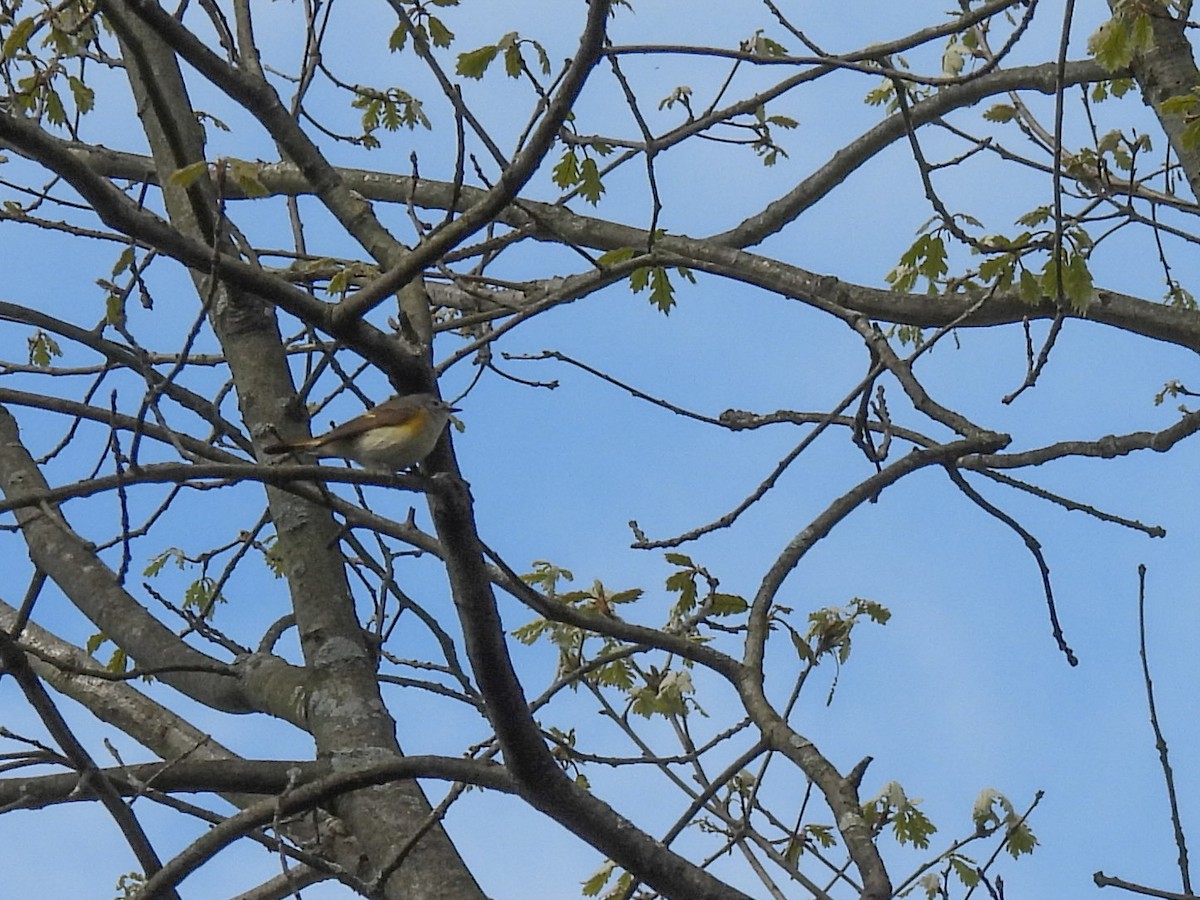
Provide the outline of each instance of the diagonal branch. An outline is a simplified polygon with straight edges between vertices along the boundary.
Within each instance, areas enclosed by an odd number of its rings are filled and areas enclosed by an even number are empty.
[[[496,185],[458,218],[427,236],[415,251],[397,266],[341,303],[332,315],[332,323],[339,324],[358,319],[436,260],[493,220],[518,194],[532,176],[550,149],[600,55],[605,35],[605,25],[610,9],[610,0],[590,0],[585,28],[578,49],[542,119],[525,146],[502,173]]]
[[[36,507],[23,506],[15,512],[32,559],[100,630],[145,667],[193,666],[208,671],[220,666],[221,662],[189,646],[147,612],[120,584],[115,573],[96,556],[89,543],[76,533],[52,504],[43,502]],[[50,489],[22,441],[14,418],[0,406],[0,489],[11,503]],[[229,712],[244,713],[256,710],[237,679],[230,676],[200,672],[164,674],[162,680],[208,706]]]
[[[961,319],[961,327],[986,327],[1035,319],[1080,318],[1200,352],[1200,313],[1101,288],[1085,314],[1058,309],[1049,301],[1032,306],[1015,290],[997,291],[977,310],[978,292],[968,291],[930,295],[892,291],[846,281],[761,255],[679,235],[664,235],[654,242],[664,265],[682,265],[737,280],[827,310],[852,311],[880,321],[922,327],[938,327]],[[575,213],[552,204],[522,201],[521,208],[510,206],[497,219],[542,241],[561,241],[602,251],[646,246],[650,235],[643,229]],[[479,189],[463,187],[457,202],[452,184],[402,176],[385,176],[366,170],[342,169],[343,176],[354,189],[374,199],[439,209],[466,208],[483,197]],[[43,142],[59,154],[72,156],[94,175],[150,180],[145,157],[91,149],[43,135]],[[277,162],[257,168],[256,176],[270,191],[290,196],[308,194],[312,190],[294,166]],[[324,306],[299,289],[294,296],[282,297],[270,292],[263,296],[306,321],[318,325],[325,317]],[[266,275],[222,260],[218,266],[223,277],[254,291]],[[338,331],[359,352],[371,358],[361,337]],[[264,291],[285,283],[270,277]],[[4,118],[0,115],[0,142],[4,141]],[[293,299],[306,307],[291,306]]]
[[[7,672],[14,677],[28,701],[38,714],[46,728],[75,768],[81,780],[88,783],[121,830],[147,876],[152,876],[162,869],[160,859],[130,807],[123,802],[119,794],[74,735],[43,685],[30,668],[25,654],[7,633],[0,631],[0,672]],[[171,887],[163,896],[168,900],[180,900],[177,892]]]

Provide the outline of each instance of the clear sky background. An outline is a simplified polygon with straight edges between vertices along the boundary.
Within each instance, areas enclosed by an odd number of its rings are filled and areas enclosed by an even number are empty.
[[[1179,890],[1165,793],[1149,727],[1137,649],[1137,565],[1148,565],[1148,627],[1160,719],[1170,742],[1185,823],[1195,826],[1200,745],[1196,716],[1197,451],[1194,440],[1163,455],[1054,463],[1035,472],[1037,484],[1104,510],[1167,528],[1166,540],[1154,540],[989,484],[976,485],[1036,535],[1050,565],[1062,623],[1081,665],[1069,668],[1051,636],[1037,568],[1017,536],[968,502],[937,470],[906,479],[854,514],[804,560],[780,598],[798,612],[870,597],[892,609],[887,627],[862,626],[830,706],[825,703],[832,667],[822,665],[792,721],[844,770],[870,754],[864,798],[896,779],[939,827],[932,851],[971,831],[970,810],[978,791],[994,786],[1021,808],[1046,791],[1030,822],[1042,845],[1031,857],[1002,865],[1009,898],[1089,897],[1094,871]],[[577,583],[648,589],[643,621],[660,622],[671,599],[660,587],[671,570],[659,554],[629,550],[631,518],[652,537],[672,535],[721,516],[754,488],[805,432],[786,425],[733,434],[667,414],[577,370],[546,362],[502,363],[512,375],[560,382],[557,390],[534,390],[489,375],[465,398],[455,448],[473,491],[483,538],[519,571],[544,558],[576,572]],[[666,318],[622,284],[515,329],[495,349],[516,354],[558,349],[645,391],[697,412],[827,410],[860,379],[868,366],[861,340],[803,304],[700,275],[694,287],[677,279],[679,306]],[[917,372],[937,400],[1015,438],[1012,449],[1165,426],[1177,418],[1174,401],[1155,407],[1152,398],[1168,379],[1196,382],[1194,354],[1071,320],[1038,386],[1009,407],[999,401],[1025,377],[1024,339],[1019,328],[960,332],[924,358]],[[790,156],[768,171],[747,150],[690,143],[667,154],[658,170],[668,231],[700,236],[729,227],[799,180],[882,115],[860,101],[876,80],[842,74],[770,106],[801,126],[779,136]],[[811,270],[878,287],[930,214],[907,146],[898,145],[869,163],[806,216],[759,250]],[[601,861],[594,851],[514,802],[473,792],[452,809],[446,826],[487,891],[497,898],[570,897]],[[734,526],[683,549],[718,576],[723,590],[750,596],[773,557],[810,519],[871,469],[843,432],[830,431]],[[117,874],[137,867],[99,806],[0,816],[0,854],[13,896],[108,898]],[[401,86],[427,99],[434,132],[401,133],[366,162],[404,173],[413,149],[427,178],[449,178],[454,164],[442,140],[452,119],[412,57],[386,54],[383,5],[361,4],[326,48],[328,61],[352,81]],[[0,248],[10,280],[0,298],[29,302],[85,326],[101,318],[103,293],[90,282],[106,273],[119,249],[60,243],[0,224]],[[754,4],[642,0],[613,19],[613,43],[673,42],[730,46],[771,20]],[[444,11],[459,53],[517,29],[542,41],[555,61],[573,52],[582,4],[529,0]],[[783,4],[824,49],[839,52],[905,33],[937,19],[939,3]],[[951,205],[1011,233],[1013,218],[1050,199],[1049,178],[1013,177],[982,156],[938,178]],[[135,544],[133,586],[149,558],[171,545],[196,553],[250,524],[259,512],[258,489],[250,485],[212,514],[212,494],[186,499],[160,532]],[[406,751],[455,753],[488,734],[475,716],[413,691],[390,692]],[[698,57],[623,59],[654,129],[664,130],[680,115],[656,105],[677,84],[689,84],[701,106],[728,67]],[[247,756],[308,756],[309,740],[275,723],[196,710],[197,725]],[[587,774],[603,795],[639,799],[632,815],[653,833],[667,829],[684,805],[660,777],[593,767]],[[1163,292],[1149,241],[1130,236],[1095,262],[1096,284],[1153,299]],[[248,569],[232,585],[217,624],[249,635],[278,616],[284,586]],[[131,307],[131,327],[162,349],[176,348],[196,311],[190,286],[162,278],[152,313]],[[510,147],[530,108],[524,89],[494,75],[463,90],[503,147]],[[637,133],[606,72],[599,69],[577,108],[580,132]],[[247,880],[230,886],[220,865],[184,882],[185,897],[228,896],[277,871],[277,861],[258,848],[229,849]],[[635,162],[609,180],[599,215],[645,226],[650,216],[643,167]],[[544,725],[577,726],[596,752],[627,752],[583,699],[564,696],[542,718]],[[233,132],[213,132],[213,153],[273,159],[270,142],[210,98]],[[692,721],[700,740],[725,728],[738,710],[724,684],[700,676],[697,699],[712,718]],[[281,204],[235,205],[231,215],[257,240],[288,246]],[[1047,2],[1014,64],[1050,59],[1062,4]],[[414,560],[405,570],[405,589],[452,617],[436,567]],[[142,151],[119,104],[99,112],[87,128],[109,146]],[[70,504],[74,526],[108,535],[117,520],[112,496]],[[24,735],[41,732],[10,680],[0,682],[0,724]],[[264,43],[286,48],[292,4],[255,4]],[[91,629],[53,593],[38,608],[63,636],[82,642]],[[532,696],[553,676],[552,653],[513,645]],[[106,737],[131,761],[145,754],[62,701],[95,754]],[[20,409],[18,418],[37,453],[55,445],[62,424]],[[17,603],[28,573],[23,551],[11,539],[6,545],[4,599]],[[546,275],[554,250],[515,255],[492,275]],[[782,640],[769,661],[775,687],[783,692],[798,662]],[[925,858],[882,840],[897,881]],[[23,360],[27,331],[0,329],[0,359]],[[1102,114],[1154,128],[1134,95]],[[1073,26],[1071,59],[1081,58],[1097,14],[1089,8]],[[800,802],[801,778],[777,765],[770,790]],[[375,492],[376,509],[403,520],[412,497]],[[453,397],[475,374],[468,361],[449,371],[441,390]],[[317,224],[307,236],[319,252],[352,252]],[[893,384],[888,389],[897,423],[921,425]],[[1195,290],[1195,263],[1177,253],[1175,276]],[[555,198],[547,167],[531,184],[530,196]],[[716,870],[758,896],[764,892],[728,863]],[[502,608],[510,629],[533,617],[508,600]],[[922,132],[930,156],[956,152],[940,136]],[[358,412],[348,398],[320,417],[320,423]],[[339,885],[305,889],[305,898],[346,897]],[[1082,117],[1072,94],[1067,125],[1078,144]],[[195,835],[171,824],[167,855]],[[78,456],[49,468],[64,481],[80,463]],[[145,686],[176,708],[190,708],[164,687]],[[673,753],[666,731],[651,725],[658,750]],[[335,162],[363,162],[340,148],[330,148]],[[363,385],[378,400],[387,392],[378,378]],[[139,802],[151,825],[169,816]],[[119,377],[112,383],[137,396],[137,382]],[[436,348],[441,359],[456,347],[449,336]],[[748,72],[743,85],[774,76]],[[8,375],[14,388],[38,382]]]

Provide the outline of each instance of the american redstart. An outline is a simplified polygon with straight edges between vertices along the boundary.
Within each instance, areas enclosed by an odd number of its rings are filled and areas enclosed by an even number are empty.
[[[367,468],[379,470],[400,471],[416,463],[429,454],[437,443],[452,413],[459,411],[431,394],[420,393],[394,397],[317,437],[288,442],[279,442],[263,447],[264,453],[278,455],[295,451],[306,452],[320,458],[342,458],[352,460]]]

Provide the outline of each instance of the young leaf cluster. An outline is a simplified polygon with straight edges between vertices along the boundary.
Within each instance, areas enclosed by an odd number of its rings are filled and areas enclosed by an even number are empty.
[[[191,566],[200,565],[201,574],[187,586],[184,592],[183,607],[196,610],[202,618],[208,618],[216,603],[226,603],[226,598],[219,592],[217,580],[207,574],[208,559],[195,560],[190,558],[179,548],[170,547],[152,557],[143,572],[144,577],[157,577],[168,561],[173,561],[178,569],[182,571]]]
[[[615,607],[637,601],[644,592],[637,588],[614,592],[610,591],[597,579],[590,590],[558,592],[559,582],[574,580],[571,572],[545,561],[537,561],[533,572],[522,575],[524,581],[541,589],[549,599],[600,616],[616,618]],[[593,657],[586,650],[586,644],[595,634],[575,626],[540,617],[513,630],[513,637],[529,646],[546,636],[557,649],[559,655],[557,671],[560,677],[579,669]],[[635,684],[635,674],[627,658],[619,657],[582,676],[592,683],[628,691]],[[617,650],[619,645],[612,640],[603,639],[598,653],[603,654]]]
[[[840,665],[848,660],[852,648],[851,638],[853,630],[864,618],[882,626],[891,618],[891,611],[878,602],[856,597],[847,607],[829,607],[817,610],[808,615],[809,627],[803,635],[793,631],[792,636],[793,643],[802,660],[815,666],[824,655],[834,654]]]
[[[595,158],[584,147],[584,155],[581,161],[574,147],[569,147],[552,170],[552,179],[555,185],[563,189],[576,189],[581,197],[593,206],[597,205],[605,189],[600,177],[598,165]],[[610,146],[597,143],[592,148],[602,156],[612,152]]]
[[[394,133],[402,127],[412,130],[419,125],[428,130],[433,126],[424,112],[422,101],[401,89],[395,87],[380,91],[360,86],[356,88],[356,96],[351,102],[351,106],[362,111],[361,119],[363,132],[358,141],[365,147],[376,150],[381,144],[372,134],[381,127]]]
[[[890,824],[895,837],[900,844],[910,844],[919,849],[928,849],[930,836],[938,829],[923,812],[918,809],[919,799],[909,799],[899,782],[887,782],[876,797],[862,804],[863,816],[869,826],[876,831],[881,831]]]
[[[976,801],[972,811],[972,818],[978,833],[988,833],[1000,829],[1005,830],[1004,848],[1014,859],[1032,852],[1039,842],[1022,815],[1018,814],[1007,797],[992,788],[982,791]]]
[[[68,126],[70,118],[61,87],[65,77],[67,92],[77,114],[84,115],[94,109],[95,91],[83,81],[81,66],[78,75],[67,72],[65,61],[82,56],[97,36],[92,13],[76,0],[45,9],[38,16],[0,16],[0,26],[10,25],[5,33],[0,27],[0,63],[5,81],[12,89],[9,96],[16,108],[40,121],[44,120],[57,127]],[[50,50],[43,58],[30,45],[40,34],[38,46]],[[28,74],[19,74],[18,66]]]
[[[45,368],[49,366],[53,358],[62,356],[62,350],[58,343],[47,333],[39,328],[33,335],[27,338],[29,364]]]
[[[431,43],[434,47],[447,48],[453,43],[454,35],[441,19],[429,12],[423,4],[415,4],[411,14],[413,24],[411,30],[408,23],[403,21],[393,30],[388,43],[389,49],[394,52],[402,51],[407,44],[410,33],[414,33],[419,40]],[[431,0],[431,5],[438,7],[458,6],[459,0]]]
[[[622,871],[607,891],[603,890],[618,870],[613,860],[606,860],[597,871],[582,883],[581,892],[585,897],[595,897],[600,896],[602,890],[604,899],[610,898],[625,897],[629,895],[629,891],[633,888],[634,882],[631,873]]]
[[[759,105],[754,112],[754,121],[750,126],[755,136],[751,146],[762,160],[764,166],[774,166],[780,157],[788,157],[786,150],[777,143],[772,132],[772,127],[788,130],[797,128],[799,124],[797,120],[783,115],[767,115],[764,105]]]
[[[674,285],[671,281],[667,267],[659,266],[640,266],[631,273],[629,281],[631,289],[634,293],[640,293],[650,287],[649,299],[652,305],[665,315],[669,315],[672,308],[676,305]],[[627,261],[637,256],[637,251],[632,248],[619,248],[607,252],[599,257],[597,261],[601,267],[610,267]],[[695,276],[690,269],[681,266],[676,268],[677,273],[691,283],[696,284]]]
[[[1132,4],[1123,2],[1116,5],[1116,14],[1101,24],[1089,37],[1087,43],[1087,50],[1105,70],[1111,73],[1123,71],[1129,67],[1135,56],[1149,52],[1154,46],[1150,15],[1144,11],[1131,16]]]
[[[669,552],[664,556],[669,563],[679,568],[667,578],[665,586],[668,591],[678,594],[678,599],[671,608],[669,620],[673,626],[700,612],[704,615],[726,616],[737,615],[747,611],[748,603],[742,596],[717,591],[719,582],[705,569],[694,562],[688,555],[676,552]],[[701,579],[707,584],[703,601],[699,603]]]
[[[543,75],[550,75],[551,69],[548,53],[539,41],[521,38],[517,32],[509,32],[494,44],[486,45],[459,55],[456,68],[458,74],[471,79],[481,80],[493,61],[499,56],[503,57],[506,76],[516,79],[529,68],[522,51],[523,46],[532,48],[537,56],[538,66]]]

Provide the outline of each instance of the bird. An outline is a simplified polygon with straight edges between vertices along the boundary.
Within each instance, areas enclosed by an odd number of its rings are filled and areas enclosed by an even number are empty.
[[[409,468],[424,458],[434,449],[452,413],[460,411],[431,393],[416,393],[391,398],[319,436],[291,441],[279,441],[263,447],[264,454],[281,455],[294,452],[305,452],[320,458],[340,458],[352,460],[369,469],[396,472]]]

